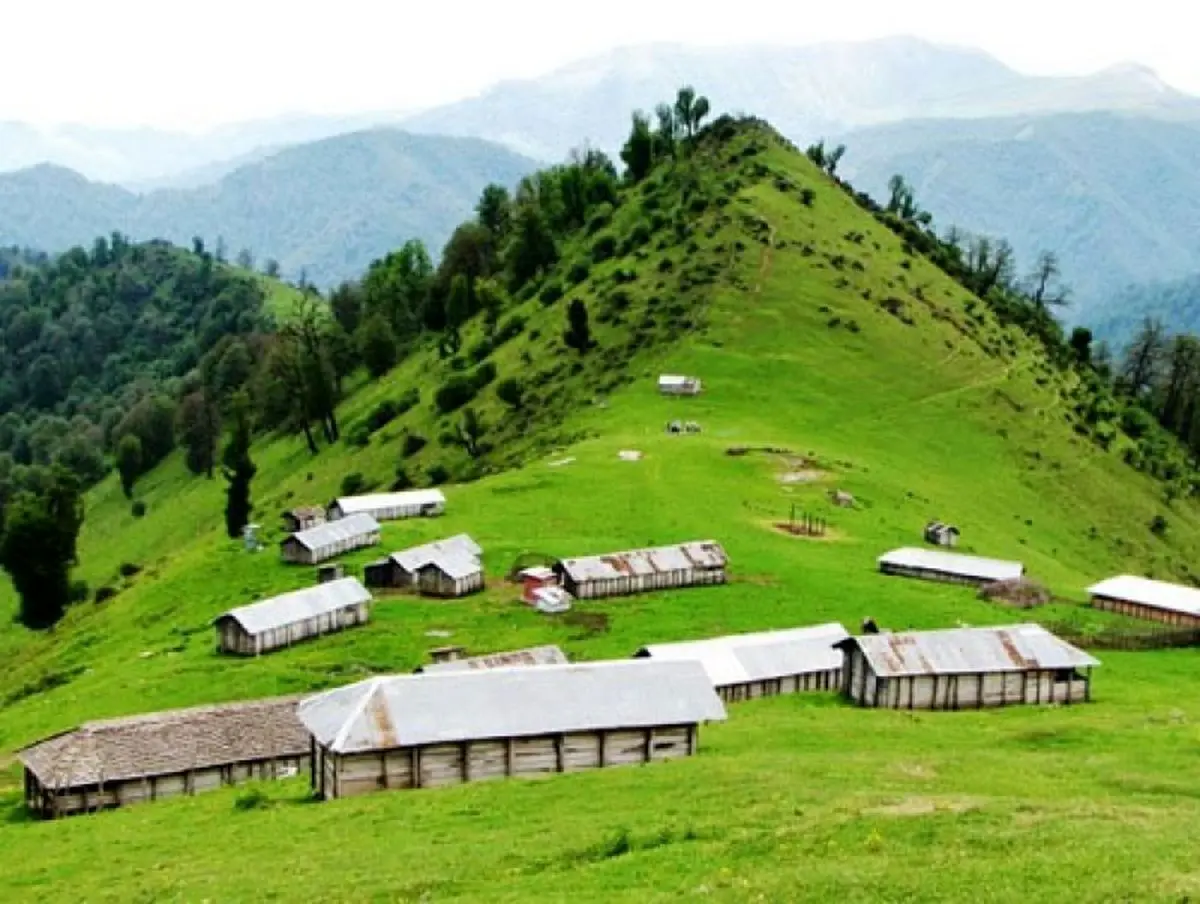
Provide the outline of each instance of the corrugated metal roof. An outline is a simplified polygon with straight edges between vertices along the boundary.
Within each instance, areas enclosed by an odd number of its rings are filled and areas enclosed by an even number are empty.
[[[38,742],[19,752],[19,758],[47,788],[62,788],[172,774],[236,762],[309,755],[309,736],[296,714],[298,695],[261,700],[192,708],[86,723],[78,728]]]
[[[1021,624],[1012,626],[953,629],[932,631],[857,636],[844,641],[842,645],[855,644],[862,650],[873,670],[880,678],[929,674],[968,674],[1075,668],[1100,665],[1099,661],[1035,624]]]
[[[422,666],[417,671],[424,674],[483,670],[501,668],[542,666],[568,664],[568,658],[558,646],[546,645],[527,649],[489,654]]]
[[[560,563],[568,575],[577,582],[615,580],[620,578],[701,568],[716,569],[727,565],[727,555],[716,541],[706,540],[646,549],[618,552],[599,556],[565,559]]]
[[[1189,587],[1136,576],[1124,575],[1107,579],[1088,588],[1089,595],[1106,597],[1138,604],[1149,607],[1200,617],[1200,590]]]
[[[1024,566],[1018,562],[994,559],[921,548],[903,548],[888,552],[878,559],[879,564],[933,571],[965,577],[987,580],[1006,580],[1021,577],[1024,572]]]
[[[378,677],[307,699],[299,705],[299,717],[322,745],[341,753],[491,738],[524,737],[566,732],[688,724],[726,719],[725,709],[699,662],[626,661]]]
[[[482,565],[477,557],[462,551],[442,551],[434,554],[429,561],[422,565],[420,570],[431,568],[436,568],[452,579],[464,578],[482,571]]]
[[[444,505],[446,500],[442,491],[435,489],[422,489],[389,493],[369,494],[345,497],[340,497],[334,501],[344,516],[356,513],[368,513],[382,509],[430,505]]]
[[[659,376],[659,386],[679,386],[686,385],[695,379],[684,375],[664,374]]]
[[[379,523],[368,514],[357,514],[349,517],[321,524],[292,534],[288,539],[293,539],[309,550],[316,551],[345,540],[380,531]]]
[[[695,660],[702,664],[715,687],[719,687],[841,668],[844,657],[843,651],[834,645],[850,636],[839,622],[820,625],[784,630],[723,636],[707,639],[643,646],[635,655],[648,657],[657,661]]]
[[[407,572],[413,572],[444,554],[477,560],[482,554],[482,549],[469,535],[464,533],[441,540],[400,551],[391,554],[390,559]]]
[[[231,610],[218,618],[215,623],[227,618],[235,619],[249,635],[254,635],[372,600],[368,590],[355,577],[345,577],[280,595],[263,601]]]

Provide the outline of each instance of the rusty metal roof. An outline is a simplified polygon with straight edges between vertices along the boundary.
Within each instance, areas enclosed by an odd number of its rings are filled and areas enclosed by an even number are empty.
[[[1136,576],[1123,575],[1105,580],[1088,588],[1089,595],[1125,601],[1148,607],[1194,616],[1200,616],[1200,590],[1193,588]]]
[[[649,645],[640,648],[634,655],[660,661],[696,660],[702,664],[714,686],[719,688],[744,683],[831,670],[843,666],[844,652],[834,645],[850,636],[840,623],[829,623],[810,627],[724,636],[699,640]]]
[[[561,649],[553,644],[525,649],[488,654],[422,666],[415,670],[416,673],[436,673],[516,667],[524,667],[568,664],[568,659]]]
[[[20,760],[47,788],[65,788],[172,774],[234,763],[275,758],[308,756],[309,736],[296,714],[298,695],[268,699],[167,711],[125,718],[91,722],[26,747],[18,753]]]
[[[339,497],[333,502],[344,516],[359,513],[372,513],[385,509],[426,506],[426,505],[443,506],[447,503],[443,492],[434,488],[386,493],[369,494],[354,496]]]
[[[615,580],[632,576],[640,576],[694,569],[717,569],[725,567],[728,560],[724,549],[714,540],[688,542],[676,545],[620,552],[597,556],[561,560],[561,566],[572,579],[578,582]]]
[[[379,532],[380,527],[377,521],[369,514],[356,514],[338,520],[324,523],[292,534],[282,542],[293,540],[311,551],[318,551],[343,541]]]
[[[257,635],[273,629],[300,622],[372,600],[370,592],[354,577],[344,577],[287,593],[245,606],[233,609],[215,619],[214,624],[228,618],[236,620],[249,635]]]
[[[466,533],[392,553],[389,558],[399,567],[411,573],[426,565],[448,557],[477,560],[482,554],[482,548]]]
[[[875,674],[883,678],[915,675],[992,673],[1088,667],[1101,664],[1095,658],[1060,639],[1037,624],[1021,624],[1013,626],[967,628],[893,634],[866,635],[849,638],[840,644],[843,648],[853,644],[862,651]]]
[[[623,728],[645,728],[725,720],[726,711],[699,662],[621,661],[376,677],[306,699],[298,706],[299,717],[320,744],[337,753],[363,752],[409,746]]]
[[[903,548],[888,552],[878,559],[880,566],[886,565],[937,572],[957,576],[990,581],[1007,580],[1021,577],[1024,573],[1024,567],[1022,563],[921,548]]]

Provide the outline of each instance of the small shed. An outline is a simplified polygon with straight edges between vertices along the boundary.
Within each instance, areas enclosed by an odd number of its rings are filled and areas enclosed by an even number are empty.
[[[887,553],[879,558],[878,562],[880,571],[885,574],[978,586],[996,581],[1017,579],[1023,576],[1025,569],[1022,563],[919,548],[902,548]]]
[[[842,688],[843,694],[861,706],[906,709],[958,710],[1019,704],[1077,703],[1091,700],[1091,669],[1100,662],[1033,623],[1004,627],[969,628],[851,637],[839,643],[846,655]]]
[[[1200,628],[1200,591],[1194,588],[1137,576],[1123,575],[1102,581],[1087,589],[1094,607],[1138,618],[1155,621],[1184,628]]]
[[[366,623],[369,617],[370,593],[356,578],[348,577],[283,594],[263,601],[231,610],[214,620],[220,652],[247,655],[257,655],[294,644],[303,640]]]
[[[416,577],[417,588],[422,595],[443,598],[458,598],[483,590],[485,583],[484,572],[480,560],[474,556],[458,553],[439,553],[418,569]]]
[[[497,778],[563,772],[662,761],[695,754],[700,724],[725,719],[726,712],[699,663],[630,660],[527,668],[505,668],[372,678],[301,701],[298,715],[312,735],[315,746],[313,787],[324,800],[388,789],[426,788]]]
[[[956,547],[961,533],[956,526],[937,521],[933,521],[926,525],[924,535],[926,542],[937,546],[950,547]]]
[[[327,522],[326,510],[320,506],[300,506],[284,512],[282,516],[287,532],[292,533],[303,531]]]
[[[430,650],[430,656],[434,664],[438,664],[450,662],[462,659],[466,652],[464,647],[460,645],[445,645]]]
[[[388,557],[391,565],[387,586],[405,589],[419,589],[419,571],[433,562],[450,563],[473,563],[479,570],[479,585],[482,586],[483,571],[481,563],[482,549],[469,535],[464,533],[394,553]]]
[[[292,534],[281,542],[281,556],[288,562],[312,565],[356,549],[376,545],[380,542],[380,527],[376,520],[369,515],[362,514],[348,517],[335,522],[330,522]]]
[[[568,659],[561,649],[553,644],[525,649],[488,654],[466,658],[456,658],[419,667],[413,671],[417,674],[522,667],[568,664]]]
[[[557,586],[546,586],[534,590],[532,594],[532,605],[539,612],[545,614],[559,614],[570,610],[572,602],[572,597],[564,588]]]
[[[328,508],[329,520],[334,521],[358,514],[366,514],[378,521],[394,520],[417,517],[428,517],[444,514],[447,500],[441,490],[435,489],[422,489],[405,491],[342,497],[334,500]]]
[[[369,588],[389,588],[394,586],[394,565],[391,557],[386,557],[365,564],[363,568],[364,583]]]
[[[715,638],[644,646],[634,654],[635,658],[648,658],[658,661],[694,660],[702,664],[719,696],[727,703],[781,694],[813,690],[840,690],[844,653],[836,645],[851,635],[839,622],[822,625],[784,630],[724,636]]]
[[[522,587],[522,601],[531,605],[536,602],[535,592],[544,588],[553,587],[558,587],[558,575],[551,568],[544,566],[535,566],[521,570],[518,574]]]
[[[702,382],[699,377],[669,374],[659,375],[658,386],[660,393],[667,395],[696,395],[700,393],[702,388]]]
[[[298,696],[175,710],[125,718],[91,722],[28,746],[17,754],[24,767],[25,806],[36,813],[50,818],[192,794],[247,780],[289,777],[311,767],[310,736],[297,717]]]
[[[554,568],[563,588],[579,600],[673,588],[722,584],[726,582],[727,556],[721,545],[710,539],[648,549],[619,552],[605,555],[560,560]]]
[[[317,570],[318,576],[318,583],[328,583],[345,577],[344,568],[341,564],[334,563],[325,565],[318,566]]]

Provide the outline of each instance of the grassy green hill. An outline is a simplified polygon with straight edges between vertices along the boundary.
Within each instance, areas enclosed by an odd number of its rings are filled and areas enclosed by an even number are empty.
[[[875,556],[914,541],[931,516],[957,522],[969,551],[1020,558],[1062,597],[1080,602],[1089,581],[1121,569],[1181,577],[1200,549],[1200,513],[1192,502],[1164,503],[1161,487],[1078,434],[1066,399],[1074,378],[1053,368],[1031,339],[997,324],[983,306],[856,205],[791,147],[761,126],[743,126],[727,139],[710,134],[686,164],[631,189],[599,235],[579,234],[550,279],[565,296],[521,302],[523,330],[488,355],[500,377],[520,375],[535,396],[524,413],[510,413],[487,388],[475,400],[498,450],[488,463],[506,470],[446,489],[450,508],[441,520],[384,525],[387,549],[465,529],[483,545],[492,586],[467,602],[381,599],[369,626],[249,662],[217,657],[208,621],[229,607],[313,580],[310,570],[283,567],[271,550],[249,555],[221,531],[221,483],[192,478],[174,458],[138,483],[148,513],[137,521],[111,478],[92,493],[80,548],[82,577],[120,589],[108,602],[77,607],[50,633],[34,636],[5,622],[0,630],[0,751],[90,718],[335,685],[375,672],[411,669],[446,638],[479,652],[553,641],[577,659],[630,655],[642,643],[840,619],[852,629],[868,614],[888,629],[1011,622],[1028,616],[979,601],[968,590],[878,576]],[[53,823],[24,819],[16,764],[4,771],[1,886],[10,899],[139,900],[663,901],[689,897],[718,901],[1183,900],[1200,886],[1192,852],[1200,786],[1195,777],[1195,653],[1103,653],[1092,706],[943,714],[860,711],[818,694],[734,706],[728,722],[704,729],[698,758],[661,766],[309,804],[304,780],[270,786],[256,807],[237,790]],[[434,439],[448,422],[430,403],[454,365],[424,351],[352,394],[340,413],[347,434],[381,402],[419,386],[422,401],[358,448],[342,442],[312,458],[296,437],[256,444],[255,498],[268,540],[281,537],[275,513],[290,504],[328,501],[349,472],[383,486],[392,480],[406,433],[432,440],[403,464],[410,474],[463,462]],[[529,612],[497,578],[522,551],[579,554],[705,537],[724,542],[732,559],[732,584],[585,604],[561,619]],[[582,357],[562,346],[565,305],[586,300],[599,346]],[[829,538],[804,541],[772,529],[793,506],[829,518]],[[700,374],[707,392],[697,399],[662,399],[653,385],[661,370]],[[1066,601],[1035,615],[1085,624],[1109,619]],[[700,435],[667,435],[663,425],[674,417],[699,421]],[[857,496],[855,510],[833,509],[827,497],[837,487]],[[773,446],[792,453],[726,454],[732,446]],[[616,255],[591,253],[604,233],[616,237]],[[622,449],[643,450],[640,462],[619,460]],[[1170,527],[1157,535],[1148,526],[1161,513]],[[123,563],[143,570],[121,579]]]

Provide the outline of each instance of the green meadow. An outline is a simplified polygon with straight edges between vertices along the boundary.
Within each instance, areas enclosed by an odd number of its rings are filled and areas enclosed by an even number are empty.
[[[329,687],[427,662],[429,648],[453,642],[477,653],[556,642],[575,660],[630,656],[641,644],[839,620],[853,632],[867,615],[889,630],[1041,620],[1085,626],[1119,621],[1085,607],[1085,586],[1125,570],[1177,579],[1200,550],[1200,511],[1188,501],[1165,502],[1162,487],[1077,433],[1063,399],[1070,383],[1022,333],[999,326],[978,302],[867,215],[782,141],[751,131],[705,165],[713,186],[737,182],[726,203],[697,214],[689,246],[659,236],[600,266],[556,304],[524,301],[525,331],[491,355],[501,375],[528,376],[553,417],[509,411],[486,389],[476,403],[495,433],[511,441],[511,469],[445,487],[449,509],[443,518],[384,525],[384,548],[345,557],[353,569],[383,552],[466,530],[484,547],[488,591],[454,603],[381,596],[367,626],[249,661],[217,656],[210,621],[226,609],[312,582],[314,571],[278,561],[281,509],[330,500],[350,472],[383,486],[393,477],[403,434],[418,431],[432,440],[407,466],[416,470],[455,454],[435,442],[440,420],[429,401],[450,365],[423,351],[380,381],[356,384],[339,414],[351,426],[384,400],[420,386],[423,402],[359,448],[341,442],[312,458],[297,437],[271,437],[256,444],[254,496],[267,550],[249,554],[222,532],[223,483],[190,477],[176,456],[137,485],[148,513],[136,520],[112,478],[89,495],[79,576],[119,592],[105,603],[84,603],[45,636],[0,626],[0,811],[0,885],[8,901],[308,901],[1186,901],[1200,894],[1193,839],[1200,819],[1195,651],[1099,654],[1091,705],[951,713],[861,711],[828,694],[797,695],[730,706],[728,721],[702,728],[698,757],[669,764],[312,803],[303,779],[47,823],[24,816],[16,748],[86,720],[200,703]],[[693,539],[718,539],[731,556],[729,585],[617,598],[550,618],[524,607],[501,577],[521,554],[582,555]],[[963,551],[1019,560],[1063,600],[1029,612],[982,601],[971,590],[878,575],[875,557],[896,546],[919,545],[922,525],[936,517],[960,526]],[[561,345],[565,302],[575,296],[589,303],[599,347],[580,357]],[[659,372],[695,373],[705,381],[700,398],[664,399],[654,386]],[[826,538],[797,538],[777,530],[793,509],[828,520]],[[659,321],[629,341],[656,307],[684,302],[693,327],[673,332]],[[637,272],[621,309],[606,318],[617,268]],[[754,168],[733,169],[741,142],[761,145]],[[668,435],[671,419],[698,421],[700,434]],[[683,287],[676,276],[700,266],[713,278]],[[854,509],[833,507],[834,489],[854,494]],[[728,455],[738,445],[789,450]],[[795,199],[800,186],[816,191],[811,207]],[[1170,524],[1161,536],[1148,528],[1157,514]]]

